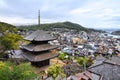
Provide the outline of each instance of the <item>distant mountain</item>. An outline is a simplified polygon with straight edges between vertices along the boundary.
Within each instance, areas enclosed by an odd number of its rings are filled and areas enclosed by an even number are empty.
[[[119,30],[112,32],[112,34],[116,35],[120,35],[120,30]]]
[[[23,26],[19,26],[20,29],[24,29],[27,30],[25,29],[30,30],[35,30],[39,29],[46,30],[53,30],[55,28],[63,28],[72,30],[81,31],[85,31],[90,32],[91,31],[102,32],[104,31],[92,29],[86,28],[78,24],[70,22],[66,21],[68,22],[61,22],[46,24],[41,24],[40,26],[36,25],[31,25]]]
[[[10,24],[4,22],[0,22],[0,33],[2,33],[6,31],[13,32],[17,31],[17,28],[14,26]]]
[[[115,28],[110,28],[108,29],[102,29],[105,31],[111,33],[120,29]]]

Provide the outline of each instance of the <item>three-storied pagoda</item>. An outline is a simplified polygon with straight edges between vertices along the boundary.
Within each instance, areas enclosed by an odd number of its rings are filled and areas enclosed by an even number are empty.
[[[31,43],[27,45],[22,45],[21,48],[23,50],[23,54],[22,54],[25,58],[29,60],[33,66],[40,67],[45,66],[50,64],[50,61],[48,61],[52,58],[56,57],[58,54],[52,53],[49,51],[58,47],[54,45],[51,45],[47,42],[52,40],[56,39],[55,38],[51,36],[52,35],[46,33],[46,32],[39,30],[38,30],[34,32],[30,35],[24,38],[26,40],[30,41]]]

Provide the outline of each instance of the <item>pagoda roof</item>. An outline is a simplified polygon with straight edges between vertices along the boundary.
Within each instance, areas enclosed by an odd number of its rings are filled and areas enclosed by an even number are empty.
[[[33,52],[44,51],[54,49],[58,47],[59,46],[47,44],[39,44],[41,45],[35,44],[29,44],[27,45],[22,45],[21,48],[24,49],[28,51],[35,51]]]
[[[23,56],[24,57],[30,61],[33,62],[37,62],[49,59],[51,59],[58,56],[59,55],[55,53],[45,52],[41,54],[37,55],[36,55],[29,53],[25,53],[25,52],[22,54]]]
[[[25,40],[34,41],[48,41],[56,39],[57,38],[55,38],[46,32],[41,30],[38,30],[34,32],[28,36],[24,38]]]

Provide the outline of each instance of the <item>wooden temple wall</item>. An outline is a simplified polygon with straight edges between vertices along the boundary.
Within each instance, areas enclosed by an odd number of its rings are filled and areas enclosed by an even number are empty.
[[[45,60],[37,62],[31,62],[31,65],[38,67],[41,67],[46,66],[50,64],[49,59]]]

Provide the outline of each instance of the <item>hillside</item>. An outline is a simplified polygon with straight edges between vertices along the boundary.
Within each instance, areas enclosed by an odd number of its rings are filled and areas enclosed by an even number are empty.
[[[82,26],[78,24],[70,22],[60,22],[56,23],[46,24],[41,24],[40,27],[37,25],[31,25],[23,26],[19,26],[20,29],[31,30],[43,29],[44,30],[53,30],[55,28],[63,28],[70,29],[78,31],[88,31],[86,32],[92,31],[101,32],[101,30],[89,29]]]
[[[2,22],[0,22],[0,33],[2,33],[6,31],[13,32],[17,31],[17,28],[14,26],[10,24]]]
[[[112,34],[116,35],[120,35],[120,30],[119,30],[112,32]]]

